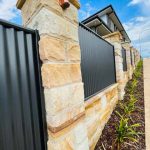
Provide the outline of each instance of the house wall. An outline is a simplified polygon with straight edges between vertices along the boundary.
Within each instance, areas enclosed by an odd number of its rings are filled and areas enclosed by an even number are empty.
[[[100,16],[100,17],[109,28],[113,31],[115,31],[115,26],[114,28],[115,25],[112,20],[108,17],[109,16],[105,14],[105,15]]]
[[[106,23],[104,24],[108,24],[108,16],[107,15],[103,15],[99,17]]]

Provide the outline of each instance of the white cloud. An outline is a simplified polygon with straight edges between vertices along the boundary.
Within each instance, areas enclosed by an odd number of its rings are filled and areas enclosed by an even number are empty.
[[[0,0],[0,19],[4,19],[9,21],[19,16],[20,15],[20,11],[18,9],[17,11],[16,4],[17,0]]]
[[[149,55],[150,58],[150,17],[147,17],[139,16],[134,18],[133,18],[127,22],[123,24],[128,34],[131,39],[132,43],[136,48],[140,50],[141,47],[142,53],[142,54],[145,58],[146,55]]]
[[[96,8],[95,8],[92,6],[91,6],[90,2],[86,3],[82,8],[82,9],[79,10],[80,21],[81,20],[83,20],[87,18],[94,13],[95,10],[96,12]]]
[[[141,10],[144,14],[149,16],[150,10],[150,0],[131,0],[128,4],[128,6],[132,6],[137,5],[141,8]]]
[[[138,4],[144,1],[145,0],[131,0],[131,2],[127,5],[129,6]]]

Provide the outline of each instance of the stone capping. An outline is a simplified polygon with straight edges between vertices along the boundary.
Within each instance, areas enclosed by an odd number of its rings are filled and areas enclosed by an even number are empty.
[[[80,2],[79,4],[78,0],[69,0],[71,4],[72,3],[77,9],[80,9]]]
[[[101,36],[105,39],[110,38],[116,36],[118,36],[119,40],[121,40],[123,38],[120,32],[118,31],[116,32],[114,32],[104,36]]]
[[[21,9],[24,4],[26,1],[27,0],[18,0],[16,6],[18,9]]]
[[[121,43],[123,47],[124,48],[127,50],[130,50],[131,44],[131,42],[123,42]]]
[[[27,0],[18,0],[16,6],[18,9],[21,9],[24,4],[26,1]],[[71,2],[78,10],[80,7],[80,2],[79,4],[78,0],[69,0],[70,4]]]
[[[52,133],[56,133],[68,127],[69,126],[83,117],[85,117],[85,111],[79,114],[73,118],[67,121],[61,125],[57,127],[53,127],[48,125],[48,130],[52,132]]]
[[[85,102],[85,108],[89,107],[89,106],[95,102],[101,97],[107,93],[109,91],[110,91],[119,85],[120,84],[116,83],[114,84],[113,84],[107,87],[103,90],[101,91],[96,95],[90,98],[86,101]]]

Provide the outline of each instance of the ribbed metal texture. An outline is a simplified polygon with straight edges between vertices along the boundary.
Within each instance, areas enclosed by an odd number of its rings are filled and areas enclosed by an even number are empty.
[[[130,53],[131,65],[133,65],[133,61],[132,52],[130,49]]]
[[[46,150],[46,129],[44,115],[44,102],[41,87],[40,69],[39,65],[38,46],[37,48],[38,39],[37,32],[19,27],[0,20],[0,150]]]
[[[115,62],[114,51],[114,47],[99,36],[91,30],[83,25],[84,24],[80,24],[79,27],[79,37],[81,52],[81,62],[82,78],[84,83],[84,87],[85,97],[87,99],[92,96],[99,92],[110,85],[114,84],[116,81]]]
[[[122,49],[122,53],[123,61],[123,71],[127,71],[127,64],[126,55],[126,51],[123,47]]]
[[[134,58],[134,65],[136,63],[136,59],[135,52],[133,52]]]

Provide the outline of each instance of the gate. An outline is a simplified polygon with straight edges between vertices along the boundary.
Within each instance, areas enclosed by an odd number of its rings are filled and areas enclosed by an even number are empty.
[[[37,31],[24,28],[0,20],[0,150],[46,150],[46,136],[45,109],[44,105],[43,92],[41,87],[40,66],[38,50],[38,33]]]

